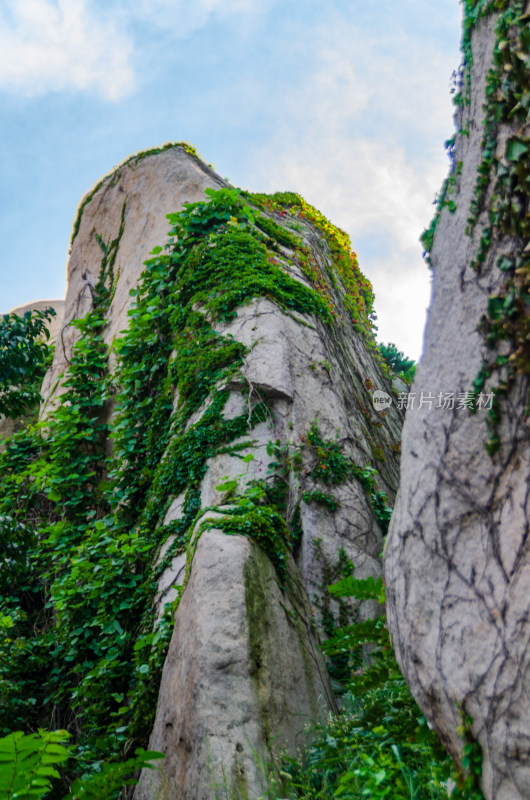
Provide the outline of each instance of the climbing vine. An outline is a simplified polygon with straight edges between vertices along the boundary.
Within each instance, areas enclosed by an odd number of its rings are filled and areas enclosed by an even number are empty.
[[[493,244],[500,241],[509,242],[509,249],[503,244],[503,253],[497,259],[496,265],[503,277],[502,288],[489,298],[487,311],[480,325],[488,350],[497,351],[484,361],[472,388],[479,393],[489,378],[496,374],[495,399],[487,419],[490,436],[486,447],[492,456],[500,446],[498,427],[501,417],[501,400],[509,391],[518,375],[530,376],[530,256],[523,247],[530,237],[530,225],[528,211],[530,191],[529,182],[529,162],[530,142],[527,126],[530,103],[529,51],[530,47],[530,24],[522,2],[492,6],[501,10],[496,27],[496,42],[493,55],[493,67],[487,78],[482,162],[479,166],[477,184],[468,222],[468,233],[475,231],[481,212],[487,213],[487,222],[482,227],[479,249],[471,265],[479,273]],[[498,155],[498,137],[501,124],[511,126],[502,155]],[[530,391],[526,413],[530,411]]]
[[[307,221],[317,229],[327,242],[330,258],[324,258],[323,263],[317,262],[310,250],[295,233],[291,236],[283,230],[281,243],[294,250],[299,264],[329,305],[332,313],[337,314],[331,299],[331,287],[337,288],[337,274],[342,282],[342,299],[357,332],[362,334],[370,348],[375,349],[373,325],[375,319],[373,290],[370,283],[360,272],[356,255],[352,250],[349,238],[346,233],[330,223],[322,214],[296,194],[291,192],[268,194],[245,194],[249,199],[261,209],[276,215],[280,221],[288,214],[294,218],[295,230],[303,230],[303,222]],[[271,230],[275,221],[265,217],[264,222],[258,222],[259,227],[265,224],[264,230]],[[297,226],[296,219],[300,221]]]
[[[488,352],[472,386],[477,396],[484,388],[487,381],[495,376],[494,401],[487,417],[489,439],[486,446],[492,456],[500,446],[498,428],[501,418],[501,404],[518,376],[530,376],[530,257],[525,246],[530,236],[529,205],[529,155],[528,116],[530,105],[530,80],[529,76],[530,24],[523,0],[465,0],[462,51],[461,85],[454,102],[464,110],[471,103],[472,33],[481,19],[493,14],[497,15],[492,65],[486,79],[483,138],[481,144],[481,160],[477,170],[476,184],[468,215],[466,233],[478,241],[478,248],[469,265],[479,274],[494,246],[497,252],[496,264],[501,280],[501,288],[491,296],[480,326]],[[445,206],[453,213],[457,207],[452,198],[462,166],[460,162],[455,164],[453,156],[454,139],[447,143],[451,158],[451,172],[442,189],[434,219],[422,239],[428,261],[441,209]],[[526,414],[530,411],[530,394],[528,394]],[[459,135],[467,135],[467,129],[461,129]],[[508,135],[500,137],[501,128]]]
[[[310,474],[313,479],[321,482],[328,486],[344,483],[348,478],[353,477],[357,479],[365,491],[375,517],[383,534],[387,533],[392,511],[384,493],[378,489],[376,480],[377,470],[369,466],[359,466],[350,458],[344,454],[342,445],[339,440],[327,440],[323,438],[316,422],[310,428],[307,434],[307,443],[314,454],[316,462]],[[335,498],[322,499],[320,491],[306,494],[310,501],[325,502],[328,508]]]
[[[332,325],[337,311],[332,298],[331,258],[340,259],[341,295],[360,330],[370,336],[371,289],[363,279],[356,290],[357,265],[343,236],[330,226],[326,235],[330,252],[317,264],[304,240],[310,225],[330,225],[300,200],[290,202],[293,230],[275,220],[265,200],[254,200],[234,189],[207,190],[207,201],[186,204],[181,212],[169,215],[170,231],[168,243],[153,250],[136,289],[127,332],[113,343],[117,364],[113,374],[109,374],[105,327],[117,280],[116,257],[124,227],[127,198],[123,205],[119,230],[108,242],[95,232],[102,255],[99,276],[91,290],[92,308],[84,318],[75,321],[78,336],[48,417],[11,437],[1,455],[0,533],[4,557],[0,593],[0,733],[42,727],[64,729],[75,737],[75,764],[65,778],[69,783],[81,772],[97,771],[103,760],[126,760],[138,745],[145,745],[153,718],[162,665],[171,633],[171,619],[178,597],[156,624],[153,602],[160,576],[176,554],[193,550],[192,532],[201,532],[201,485],[209,459],[224,451],[246,458],[240,451],[249,446],[253,427],[271,416],[266,401],[248,391],[245,412],[230,418],[224,416],[230,381],[238,376],[247,348],[223,331],[242,305],[263,296],[307,324]],[[216,527],[252,537],[271,557],[282,583],[286,583],[285,559],[296,548],[301,532],[299,503],[289,509],[285,482],[274,475],[239,492]],[[176,497],[183,497],[181,518],[166,523],[166,511]],[[316,488],[306,495],[307,502],[324,502],[334,508],[333,500]],[[298,266],[308,280],[305,284],[288,274],[290,267]],[[84,208],[80,207],[74,227],[75,238]],[[362,480],[376,492],[368,472]],[[288,211],[277,212],[282,223]]]

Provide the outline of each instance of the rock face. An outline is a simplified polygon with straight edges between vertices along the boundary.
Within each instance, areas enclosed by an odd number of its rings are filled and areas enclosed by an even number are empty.
[[[291,590],[286,594],[280,589],[274,567],[261,549],[243,536],[227,536],[223,531],[211,529],[201,535],[193,558],[189,580],[178,609],[170,648],[163,671],[157,716],[149,747],[169,754],[166,762],[157,771],[145,770],[135,793],[137,800],[177,797],[207,800],[224,789],[238,790],[243,797],[256,797],[265,790],[263,774],[249,747],[250,742],[257,753],[270,753],[280,740],[291,752],[304,743],[303,728],[308,721],[326,716],[333,702],[330,696],[326,672],[315,634],[310,625],[310,611],[293,566]]]
[[[530,797],[530,697],[527,685],[530,666],[530,551],[528,538],[530,455],[527,414],[528,371],[528,259],[523,250],[528,237],[524,214],[528,200],[513,174],[528,174],[528,132],[515,105],[527,72],[519,70],[522,4],[513,3],[503,15],[491,14],[476,21],[468,15],[465,22],[473,57],[464,88],[470,87],[454,149],[454,170],[443,195],[431,253],[434,282],[424,353],[413,384],[414,407],[409,407],[403,431],[400,487],[385,553],[388,623],[399,661],[414,696],[452,754],[459,759],[464,743],[458,731],[463,715],[469,737],[479,742],[483,755],[483,790],[487,798],[506,800]],[[474,415],[467,409],[465,392],[479,392]],[[476,190],[478,174],[487,176],[489,182],[482,196]],[[487,411],[496,387],[499,395],[492,412]]]
[[[174,146],[129,158],[84,198],[74,224],[64,319],[53,364],[45,380],[44,435],[27,445],[28,458],[39,457],[35,528],[41,523],[50,552],[40,551],[49,580],[49,563],[60,565],[51,593],[61,619],[61,643],[55,648],[57,664],[43,703],[57,697],[56,718],[83,717],[82,734],[97,752],[100,730],[110,743],[147,740],[154,717],[150,746],[168,755],[157,772],[145,771],[136,792],[136,800],[213,800],[218,788],[235,797],[255,797],[265,786],[255,757],[274,761],[279,750],[303,744],[303,727],[334,707],[318,639],[338,620],[339,602],[330,600],[326,587],[354,567],[356,577],[379,576],[383,533],[396,489],[401,416],[395,404],[382,413],[372,405],[373,389],[394,392],[381,366],[371,327],[372,288],[360,273],[346,236],[295,194],[250,195],[231,188],[184,146]],[[363,619],[375,610],[368,603],[349,607],[350,616]],[[17,483],[9,484],[15,508]]]
[[[108,311],[109,324],[105,331],[105,339],[109,344],[128,324],[127,312],[132,302],[129,291],[134,288],[143,269],[143,263],[153,247],[167,238],[166,214],[180,210],[185,203],[203,199],[205,188],[218,188],[227,184],[205,164],[187,153],[185,146],[161,148],[152,154],[140,153],[128,158],[104,177],[81,199],[73,224],[67,267],[67,284],[62,326],[59,333],[54,362],[42,387],[42,394],[46,401],[57,389],[59,378],[69,363],[73,346],[78,337],[78,331],[70,325],[73,320],[82,318],[93,307],[94,291],[102,267],[112,272],[112,302]]]
[[[211,199],[232,224],[205,235],[189,270],[187,254],[173,290],[189,319],[174,340],[173,375],[181,376],[170,402],[173,413],[171,436],[162,459],[168,491],[158,499],[165,525],[188,529],[187,557],[175,555],[159,578],[157,600],[159,617],[164,603],[178,596],[174,633],[163,671],[156,716],[149,747],[168,754],[157,772],[145,770],[134,796],[138,800],[172,797],[207,800],[222,789],[239,797],[255,797],[265,789],[263,772],[256,763],[256,753],[274,761],[279,750],[301,744],[304,725],[334,707],[326,671],[317,642],[336,610],[325,590],[349,561],[358,577],[379,576],[382,529],[373,502],[376,491],[385,490],[391,500],[395,484],[400,418],[395,407],[381,416],[371,404],[373,387],[393,391],[371,351],[368,336],[355,328],[347,302],[351,272],[342,278],[324,236],[292,199],[275,207],[272,201],[250,197],[260,208],[241,207],[241,200]],[[171,482],[171,464],[200,431],[211,431],[218,414],[221,425],[234,427],[223,446],[211,449],[199,469],[201,477]],[[219,353],[229,347],[234,355],[216,373],[216,380],[197,403],[194,394],[203,377],[201,359],[212,342]],[[268,231],[266,262],[254,243],[255,229]],[[375,611],[367,603],[354,611],[362,618]],[[292,294],[287,306],[280,286],[285,279]],[[273,283],[249,290],[262,282],[269,269],[274,273]],[[186,377],[190,358],[195,361],[192,384]],[[189,506],[198,510],[190,526]],[[191,351],[189,342],[197,336],[199,345]],[[324,287],[320,296],[313,286]]]

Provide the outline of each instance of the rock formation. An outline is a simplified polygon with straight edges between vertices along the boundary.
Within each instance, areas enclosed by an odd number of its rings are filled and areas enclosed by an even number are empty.
[[[103,334],[108,345],[128,323],[127,313],[133,301],[128,292],[135,287],[143,269],[143,263],[153,247],[167,239],[167,214],[181,208],[184,203],[203,198],[205,188],[219,188],[227,184],[205,164],[187,156],[186,146],[158,149],[156,159],[149,158],[149,151],[131,156],[105,176],[81,199],[73,223],[67,263],[67,285],[63,321],[52,369],[47,374],[41,393],[47,401],[57,388],[59,376],[68,364],[79,331],[69,323],[84,316],[93,306],[93,295],[101,270],[106,270],[113,279],[113,299],[107,314],[109,322]]]
[[[461,759],[464,742],[479,742],[483,756],[482,788],[487,799],[508,800],[530,797],[530,696],[527,688],[530,665],[530,591],[528,387],[529,362],[528,225],[528,4],[517,2],[500,4],[502,11],[466,3],[464,26],[465,64],[459,96],[458,130],[452,152],[453,168],[440,198],[437,218],[424,238],[435,276],[423,358],[417,369],[403,431],[400,487],[385,553],[388,622],[399,661],[414,696],[452,754]]]
[[[134,156],[106,177],[81,202],[72,235],[65,314],[53,365],[44,381],[44,427],[38,446],[24,441],[24,458],[39,465],[28,502],[35,518],[42,514],[45,540],[38,554],[48,581],[53,569],[50,607],[54,608],[54,671],[44,680],[26,680],[47,711],[51,701],[56,720],[74,718],[88,749],[146,740],[151,725],[150,747],[168,755],[159,770],[143,772],[136,800],[213,800],[217,786],[244,798],[264,790],[258,757],[274,760],[280,748],[302,745],[305,723],[325,716],[334,703],[319,643],[339,609],[326,587],[353,566],[356,577],[380,576],[382,537],[396,488],[401,416],[395,405],[384,411],[373,409],[372,390],[394,392],[377,353],[371,326],[372,291],[358,267],[346,236],[295,194],[251,195],[230,188],[187,147],[176,145]],[[362,619],[375,611],[369,602],[349,608],[350,615]],[[5,472],[20,469],[19,443]],[[18,503],[16,480],[3,505]]]

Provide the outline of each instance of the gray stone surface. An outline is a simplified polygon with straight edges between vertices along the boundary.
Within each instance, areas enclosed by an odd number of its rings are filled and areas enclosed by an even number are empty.
[[[264,778],[255,757],[256,752],[275,759],[281,747],[287,747],[292,751],[304,742],[303,728],[309,720],[326,714],[332,704],[325,669],[315,633],[311,629],[309,609],[293,576],[293,588],[287,595],[279,588],[275,571],[267,556],[246,537],[225,535],[222,531],[212,529],[204,532],[198,539],[189,578],[175,617],[175,627],[162,678],[156,719],[149,746],[168,755],[157,770],[144,770],[135,793],[135,800],[210,800],[231,791],[242,797],[257,797],[264,789]]]
[[[106,176],[92,196],[88,193],[80,202],[78,213],[82,211],[79,229],[71,245],[67,265],[67,284],[63,324],[58,339],[54,362],[46,377],[43,387],[43,396],[49,400],[58,389],[60,377],[68,363],[78,332],[70,326],[72,320],[83,317],[92,307],[92,291],[98,279],[102,258],[102,250],[95,235],[100,236],[107,245],[118,237],[124,208],[124,226],[113,271],[117,278],[114,296],[107,314],[109,323],[104,333],[105,340],[109,345],[128,325],[127,313],[133,300],[128,293],[136,284],[153,247],[166,241],[169,225],[165,214],[179,211],[184,203],[203,200],[205,188],[220,188],[227,184],[203,163],[178,145],[153,155],[138,154],[129,158]],[[113,368],[114,358],[111,353],[110,367]]]
[[[400,488],[385,553],[388,622],[400,664],[415,697],[453,755],[461,753],[462,741],[457,731],[463,710],[473,719],[472,732],[484,752],[483,787],[487,800],[515,800],[530,797],[530,645],[529,449],[528,422],[524,417],[526,386],[519,380],[502,406],[501,449],[492,460],[485,451],[487,432],[484,409],[472,416],[465,408],[437,409],[437,393],[470,391],[486,349],[477,327],[487,308],[488,296],[498,291],[501,277],[495,261],[514,244],[503,239],[493,246],[479,277],[468,266],[477,249],[479,239],[464,234],[481,153],[485,77],[491,63],[495,16],[481,21],[473,36],[472,103],[463,125],[469,124],[469,137],[458,136],[454,159],[464,163],[455,198],[457,212],[442,211],[432,253],[434,283],[423,359],[417,370],[412,390],[436,395],[433,405],[408,410],[403,432]]]
[[[255,758],[303,743],[302,728],[334,705],[318,643],[327,570],[344,554],[354,563],[357,576],[381,575],[382,534],[368,496],[353,476],[339,487],[316,481],[311,474],[318,462],[316,447],[308,445],[307,433],[315,422],[324,438],[338,441],[345,455],[358,465],[378,467],[378,484],[392,502],[397,482],[401,415],[394,405],[383,415],[372,408],[372,390],[392,391],[391,384],[364,338],[355,329],[344,306],[344,289],[324,237],[302,217],[298,225],[315,269],[326,277],[337,322],[330,326],[318,317],[285,312],[269,298],[257,298],[239,308],[233,320],[213,325],[220,336],[233,338],[248,348],[241,368],[215,388],[231,392],[223,413],[230,420],[266,401],[269,414],[241,440],[229,443],[244,448],[211,455],[200,484],[200,507],[187,552],[168,557],[175,540],[175,526],[169,529],[154,566],[159,579],[153,604],[158,621],[166,604],[182,594],[175,616],[175,627],[163,674],[151,747],[168,753],[159,772],[144,772],[135,800],[214,800],[213,783],[226,782],[247,788],[252,799],[264,786]],[[129,290],[135,286],[151,249],[167,241],[166,213],[179,210],[183,203],[204,199],[204,188],[225,186],[224,181],[179,147],[139,159],[131,158],[102,181],[85,203],[69,258],[65,315],[53,365],[46,378],[44,392],[52,409],[77,333],[68,323],[89,311],[103,256],[96,234],[108,243],[117,238],[123,213],[123,228],[115,264],[116,289],[109,310],[105,338],[109,345],[128,324]],[[301,509],[299,540],[290,559],[287,591],[282,591],[268,556],[249,539],[201,528],[206,519],[220,527],[219,520],[254,481],[269,478],[272,461],[286,491],[286,519],[292,526],[296,507]],[[178,438],[199,422],[212,401],[212,395],[187,419],[180,419],[179,392],[175,393],[171,435]],[[158,498],[164,526],[183,517],[185,494],[165,497],[163,485]],[[334,493],[341,504],[334,515],[302,499],[304,490],[321,489]],[[281,249],[276,259],[297,281],[309,282],[298,267],[286,262],[290,253]],[[225,481],[236,481],[231,490],[217,489]],[[271,453],[269,442],[278,442],[279,453]],[[162,460],[171,457],[171,442]],[[361,616],[373,611],[366,605]]]
[[[346,455],[359,465],[374,464],[381,470],[379,482],[392,501],[397,456],[390,446],[399,441],[400,417],[394,404],[383,418],[373,410],[367,383],[391,391],[374,360],[359,336],[350,335],[347,326],[338,326],[332,333],[315,318],[283,313],[271,300],[263,298],[252,302],[238,310],[236,320],[219,328],[219,332],[245,344],[249,350],[239,377],[231,380],[231,403],[238,389],[249,392],[251,400],[268,399],[272,409],[270,419],[251,431],[253,461],[247,464],[224,454],[212,460],[209,472],[203,482],[202,506],[215,503],[215,486],[227,478],[238,479],[242,490],[250,481],[267,477],[269,463],[277,458],[266,455],[267,442],[278,441],[292,455],[299,450],[304,464],[299,472],[289,471],[288,507],[292,510],[300,501],[303,534],[296,560],[314,608],[315,617],[320,621],[323,595],[328,593],[324,573],[337,564],[341,550],[353,562],[358,578],[381,574],[382,534],[365,491],[355,478],[340,486],[327,486],[310,478],[316,462],[315,452],[306,446],[306,436],[312,424],[316,421],[323,438],[340,441]],[[318,505],[301,502],[303,492],[314,489],[326,491],[339,499],[339,507],[333,514]],[[374,443],[380,445],[383,458],[378,463],[373,456]]]
[[[332,332],[313,318],[284,313],[275,303],[262,297],[240,308],[233,321],[217,326],[218,333],[243,343],[249,349],[239,374],[230,377],[225,417],[232,418],[266,399],[270,409],[269,417],[231,445],[247,444],[236,453],[221,453],[211,458],[200,487],[202,511],[188,547],[188,584],[182,555],[176,557],[160,578],[157,600],[160,615],[164,603],[176,597],[178,585],[186,584],[175,617],[175,628],[164,669],[150,747],[168,754],[159,771],[144,770],[134,800],[212,800],[227,790],[241,791],[241,797],[256,798],[265,789],[259,758],[272,758],[281,746],[292,752],[304,742],[303,725],[326,714],[333,704],[318,641],[324,596],[327,592],[326,571],[336,565],[342,552],[354,563],[357,577],[380,576],[382,535],[365,491],[355,478],[331,488],[310,477],[316,463],[315,449],[307,446],[307,431],[316,420],[323,438],[339,440],[345,453],[359,464],[373,463],[373,441],[380,443],[386,477],[379,480],[391,499],[396,455],[391,446],[399,437],[400,417],[394,406],[384,418],[371,409],[371,392],[364,383],[390,389],[369,351],[345,324]],[[287,516],[300,502],[302,535],[294,561],[289,562],[289,586],[285,593],[279,589],[275,570],[265,553],[249,540],[211,529],[199,534],[206,519],[217,521],[252,483],[269,477],[271,464],[279,459],[266,448],[274,440],[292,456],[299,451],[302,460],[299,472],[288,467],[283,477],[287,491]],[[302,500],[303,490],[316,488],[331,492],[341,504],[334,513]],[[164,522],[179,518],[183,496],[172,501]],[[198,422],[211,403],[210,398],[186,423],[185,430]],[[379,612],[371,603],[364,603],[359,610],[362,619]],[[229,481],[236,482],[236,488],[217,488]],[[366,403],[366,413],[360,412],[360,402]]]

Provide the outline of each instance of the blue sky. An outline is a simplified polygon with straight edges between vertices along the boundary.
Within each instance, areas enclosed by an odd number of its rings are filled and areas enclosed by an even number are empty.
[[[429,299],[429,274],[417,239],[433,213],[432,203],[449,166],[442,144],[453,131],[449,85],[459,61],[460,11],[457,0],[53,0],[0,0],[0,127],[1,145],[0,218],[0,311],[36,299],[64,296],[65,259],[72,218],[81,195],[103,174],[132,152],[171,141],[189,140],[218,172],[243,188],[261,191],[293,190],[300,193],[349,234],[363,270],[375,286],[380,339],[394,342],[415,359],[420,356],[426,307]]]

